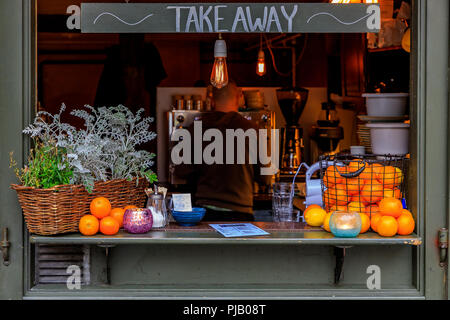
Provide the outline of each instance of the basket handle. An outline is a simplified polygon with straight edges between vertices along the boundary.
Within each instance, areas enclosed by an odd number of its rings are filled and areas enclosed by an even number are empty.
[[[338,170],[336,161],[334,164],[336,170],[339,174],[341,177],[348,178],[354,178],[359,176],[365,169],[367,164],[365,160],[364,159],[362,160],[363,166],[356,171],[351,173],[342,173]]]

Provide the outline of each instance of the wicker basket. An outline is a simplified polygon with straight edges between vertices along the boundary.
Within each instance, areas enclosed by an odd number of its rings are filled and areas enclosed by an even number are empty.
[[[135,178],[130,181],[123,179],[117,179],[104,182],[96,182],[93,192],[89,194],[82,185],[63,185],[57,186],[47,189],[39,189],[12,184],[11,188],[16,190],[23,213],[27,228],[30,233],[42,235],[52,235],[78,231],[78,226],[80,218],[84,215],[90,213],[89,205],[92,199],[98,196],[105,197],[110,200],[112,207],[123,207],[127,205],[135,205],[139,207],[144,206],[146,196],[144,190],[148,184],[147,179],[139,179],[138,185]]]

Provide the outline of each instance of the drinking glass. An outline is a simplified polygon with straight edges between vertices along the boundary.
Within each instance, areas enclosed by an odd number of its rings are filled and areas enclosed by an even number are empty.
[[[273,220],[279,222],[283,222],[298,221],[298,219],[294,217],[293,206],[294,185],[292,183],[281,182],[273,184],[272,206],[273,216]]]

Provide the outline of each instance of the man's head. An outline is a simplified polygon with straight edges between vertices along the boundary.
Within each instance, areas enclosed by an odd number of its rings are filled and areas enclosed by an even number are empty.
[[[215,111],[229,112],[233,111],[237,112],[239,107],[239,100],[242,93],[242,89],[238,87],[234,81],[230,80],[226,86],[220,89],[213,88],[213,94],[215,106]]]

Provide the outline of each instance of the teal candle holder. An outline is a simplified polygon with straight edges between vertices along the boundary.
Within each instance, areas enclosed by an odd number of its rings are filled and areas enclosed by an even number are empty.
[[[360,215],[356,212],[349,212],[337,211],[332,213],[329,223],[330,231],[335,237],[348,238],[356,237],[360,233],[362,224]]]

